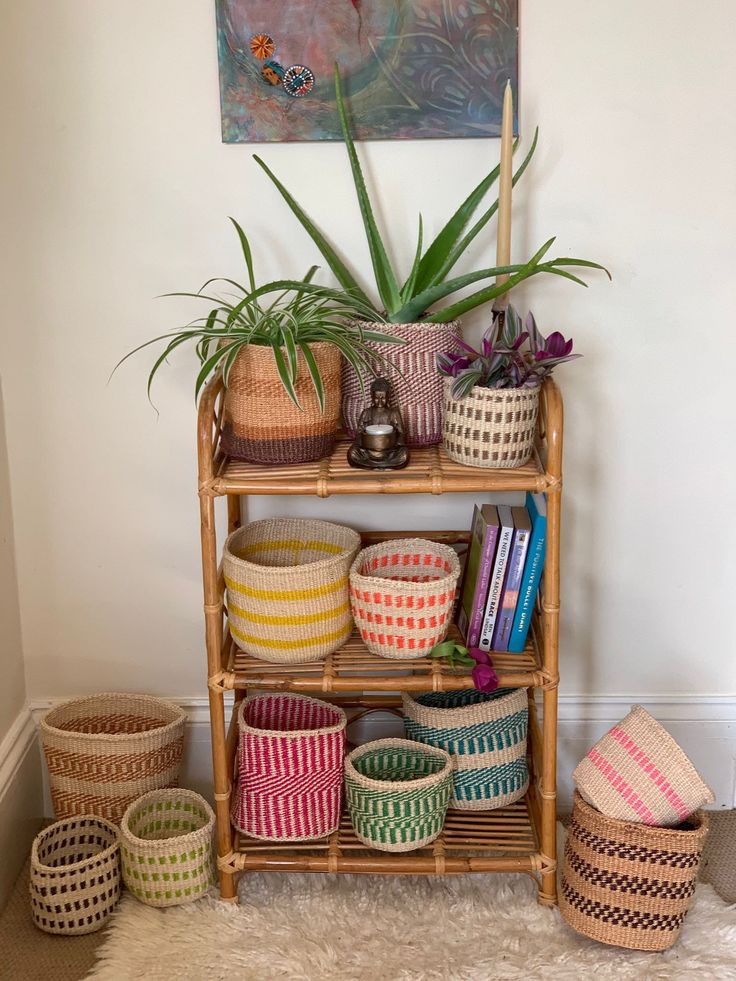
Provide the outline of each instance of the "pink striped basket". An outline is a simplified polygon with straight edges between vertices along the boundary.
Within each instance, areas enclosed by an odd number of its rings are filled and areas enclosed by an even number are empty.
[[[704,805],[714,801],[714,795],[697,772],[689,759],[671,736],[643,707],[636,705],[624,719],[612,728],[589,752],[574,771],[573,777],[580,795],[605,816],[626,821],[664,827],[674,827],[685,821]]]
[[[339,707],[302,695],[273,693],[253,696],[243,702],[239,710],[238,789],[233,795],[232,822],[237,829],[251,837],[271,841],[298,841],[322,838],[336,830],[339,825],[344,764],[346,715]]]

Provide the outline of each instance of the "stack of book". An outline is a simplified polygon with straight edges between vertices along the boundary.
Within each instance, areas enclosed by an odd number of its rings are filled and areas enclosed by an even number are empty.
[[[526,506],[517,507],[488,505],[475,506],[470,544],[458,616],[458,625],[466,640],[467,646],[496,651],[522,652],[525,646],[536,596],[544,564],[546,537],[546,500],[543,494],[527,493]]]

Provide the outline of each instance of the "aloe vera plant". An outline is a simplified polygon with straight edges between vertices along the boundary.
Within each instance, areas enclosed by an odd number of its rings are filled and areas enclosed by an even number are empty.
[[[392,323],[411,323],[420,320],[437,323],[450,322],[465,313],[508,292],[524,280],[541,273],[560,276],[584,286],[585,282],[569,271],[570,267],[583,267],[607,271],[599,263],[570,257],[546,258],[555,240],[551,237],[526,263],[487,268],[453,277],[450,273],[471,243],[498,211],[497,199],[471,224],[475,215],[500,173],[500,167],[496,167],[474,188],[426,249],[424,245],[423,224],[420,214],[417,245],[411,270],[401,285],[389,259],[374,213],[352,136],[341,88],[339,69],[335,67],[336,101],[343,134],[369,248],[379,303],[371,298],[329,240],[260,157],[253,157],[275,185],[289,207],[316,244],[341,286],[373,311],[371,319],[384,319]],[[433,309],[435,304],[472,285],[505,274],[509,275],[505,282],[488,285],[439,309]],[[525,171],[536,149],[539,132],[535,132],[531,148],[512,178],[515,185]]]

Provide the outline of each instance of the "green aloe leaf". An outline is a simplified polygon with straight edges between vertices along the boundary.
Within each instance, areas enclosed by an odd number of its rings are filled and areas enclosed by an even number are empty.
[[[440,299],[483,279],[492,278],[502,274],[513,274],[519,272],[524,266],[518,264],[506,266],[489,268],[460,276],[434,286],[418,294],[398,311],[393,322],[404,323],[414,322],[424,312]]]
[[[401,290],[401,298],[402,302],[406,302],[413,296],[417,277],[422,256],[423,234],[423,221],[421,213],[419,219],[418,241],[412,266],[409,276]]]

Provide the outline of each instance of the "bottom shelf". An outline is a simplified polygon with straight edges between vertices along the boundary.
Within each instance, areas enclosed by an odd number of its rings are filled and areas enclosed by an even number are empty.
[[[471,872],[538,872],[543,868],[533,816],[536,810],[528,796],[511,806],[489,811],[449,810],[441,836],[430,845],[407,853],[390,853],[369,849],[356,838],[347,814],[343,814],[339,830],[328,838],[315,841],[286,844],[260,841],[235,831],[234,851],[228,863],[228,871],[280,871],[391,874],[455,874]]]

